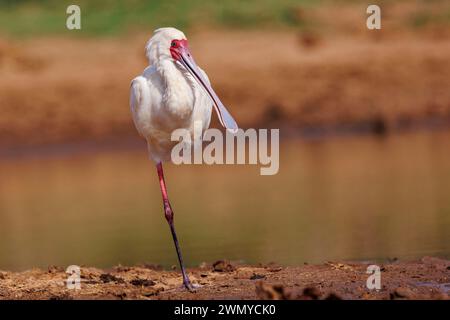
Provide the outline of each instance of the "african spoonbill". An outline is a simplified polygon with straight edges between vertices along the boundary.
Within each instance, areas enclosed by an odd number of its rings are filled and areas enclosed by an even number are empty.
[[[189,279],[184,266],[180,248],[174,226],[174,215],[169,200],[163,172],[162,162],[170,161],[171,150],[178,141],[171,141],[171,133],[176,129],[182,128],[189,130],[193,138],[194,122],[201,121],[203,130],[207,129],[210,123],[212,106],[214,106],[220,122],[225,128],[234,131],[238,128],[235,121],[220,100],[212,88],[205,72],[197,66],[188,48],[188,41],[182,32],[174,28],[161,28],[156,30],[146,46],[146,54],[149,61],[149,65],[142,74],[132,80],[130,91],[130,105],[134,123],[140,135],[147,140],[149,156],[156,164],[162,196],[165,216],[170,228],[182,273],[184,286],[190,291],[194,288]]]

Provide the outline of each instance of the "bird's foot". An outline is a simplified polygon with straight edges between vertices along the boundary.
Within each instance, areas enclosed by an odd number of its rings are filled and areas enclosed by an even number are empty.
[[[199,289],[201,286],[200,284],[196,284],[189,282],[191,281],[186,281],[184,282],[183,283],[183,287],[187,289],[187,290],[191,292],[195,292],[197,290],[195,289]]]

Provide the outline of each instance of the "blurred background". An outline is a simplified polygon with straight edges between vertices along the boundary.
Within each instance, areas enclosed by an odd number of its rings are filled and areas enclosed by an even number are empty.
[[[163,213],[155,166],[147,159],[146,146],[137,134],[131,120],[128,103],[129,82],[146,67],[144,45],[156,27],[173,26],[185,31],[198,64],[207,72],[219,96],[243,128],[280,128],[280,172],[273,176],[260,176],[258,165],[225,166],[167,166],[166,177],[185,260],[190,267],[224,258],[248,263],[273,262],[289,265],[337,260],[412,259],[426,255],[450,257],[450,2],[445,0],[390,1],[326,0],[165,1],[119,0],[75,1],[81,8],[81,30],[66,30],[66,9],[73,1],[0,0],[0,269],[20,270],[51,265],[90,265],[102,267],[151,263],[169,267],[176,264],[176,256]],[[381,7],[382,30],[366,29],[367,5],[377,3]]]

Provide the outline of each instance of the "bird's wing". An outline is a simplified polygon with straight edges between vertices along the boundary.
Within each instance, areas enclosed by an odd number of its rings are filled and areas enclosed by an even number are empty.
[[[143,121],[150,118],[150,114],[151,110],[150,105],[150,90],[147,79],[143,76],[138,76],[131,81],[130,90],[130,98],[129,102],[132,115],[134,123],[139,133],[144,136],[142,130]]]

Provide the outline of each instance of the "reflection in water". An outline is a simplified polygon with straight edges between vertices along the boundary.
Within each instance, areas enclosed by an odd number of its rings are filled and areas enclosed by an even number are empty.
[[[175,221],[187,265],[224,258],[252,263],[276,261],[285,265],[339,259],[356,260],[392,257],[413,258],[425,255],[450,256],[450,132],[400,135],[381,139],[370,137],[337,138],[317,141],[285,141],[281,143],[280,170],[276,176],[259,176],[259,166],[194,166],[166,166],[166,176],[175,214]],[[176,257],[168,227],[164,218],[155,168],[147,159],[143,145],[140,150],[27,159],[0,159],[0,269],[23,269],[37,266],[78,264],[105,267],[119,264],[158,263],[167,266],[176,264]]]

